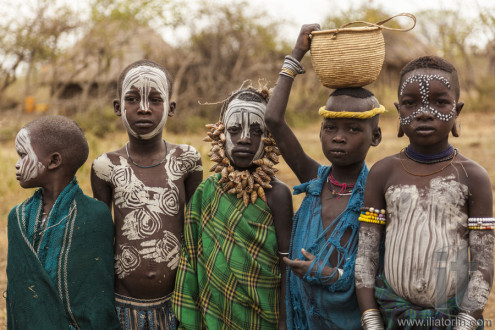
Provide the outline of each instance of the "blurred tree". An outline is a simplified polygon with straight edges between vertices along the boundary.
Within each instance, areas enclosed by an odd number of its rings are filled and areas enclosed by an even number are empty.
[[[418,13],[419,20],[417,26],[419,33],[440,51],[441,56],[455,64],[458,70],[463,73],[460,78],[463,89],[470,90],[476,87],[475,71],[473,69],[472,59],[469,42],[478,28],[478,23],[472,20],[463,19],[456,10],[426,10]]]
[[[257,86],[259,79],[264,79],[271,87],[277,79],[283,56],[289,51],[287,45],[277,39],[278,32],[276,22],[267,22],[267,13],[260,10],[249,6],[248,2],[243,1],[234,5],[230,4],[215,4],[204,2],[199,3],[197,8],[190,9],[187,24],[191,33],[190,42],[176,49],[182,60],[176,73],[174,85],[174,96],[180,105],[178,116],[191,116],[205,118],[211,121],[216,121],[219,114],[218,109],[220,105],[213,106],[209,105],[200,106],[197,102],[222,102],[229,92],[239,89],[245,80],[251,80],[252,85]],[[187,113],[181,113],[181,109],[187,109]],[[181,122],[177,120],[172,122]]]
[[[0,88],[0,94],[4,92],[7,87],[16,81],[20,65],[26,65],[24,95],[29,95],[35,86],[33,79],[39,67],[43,63],[55,64],[59,55],[63,38],[78,27],[80,23],[72,9],[66,5],[59,5],[56,0],[38,0],[33,2],[25,2],[23,8],[28,11],[22,14],[18,12],[13,18],[1,20],[0,27],[3,32],[0,38],[0,77],[1,81]]]

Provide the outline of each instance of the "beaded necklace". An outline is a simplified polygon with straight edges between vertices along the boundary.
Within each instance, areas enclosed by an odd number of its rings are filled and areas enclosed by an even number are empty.
[[[414,173],[407,169],[404,163],[403,162],[403,158],[401,157],[402,153],[405,153],[405,148],[403,148],[399,153],[399,158],[402,168],[409,174],[414,175],[412,176],[424,177],[432,175],[438,173],[442,171],[452,164],[455,159],[455,155],[456,156],[458,152],[457,149],[454,148],[452,154],[451,160],[449,163],[438,170],[427,174],[420,174]]]
[[[211,162],[215,162],[209,172],[221,173],[222,176],[218,182],[224,184],[223,188],[227,193],[235,195],[238,198],[242,198],[245,206],[247,207],[249,203],[255,204],[258,196],[267,204],[265,189],[271,189],[272,187],[270,183],[275,174],[279,170],[273,167],[279,163],[280,152],[271,134],[266,138],[261,138],[264,146],[264,157],[253,161],[253,165],[257,165],[254,171],[250,172],[247,170],[242,171],[234,169],[230,161],[226,155],[224,147],[226,139],[224,132],[226,127],[221,120],[214,124],[207,124],[206,127],[210,129],[203,141],[213,143],[209,154]]]
[[[332,194],[332,198],[336,195],[338,200],[341,196],[348,196],[352,194],[352,191],[355,185],[356,184],[341,183],[334,178],[331,172],[330,172],[327,179],[327,183],[330,190]],[[340,191],[335,191],[332,186],[332,185],[340,188]]]
[[[424,155],[415,151],[409,146],[404,149],[404,154],[410,159],[419,163],[432,164],[445,161],[450,160],[454,157],[454,147],[450,144],[449,147],[443,151],[437,154],[433,155]]]
[[[156,167],[162,164],[166,159],[168,153],[168,149],[167,144],[165,140],[163,140],[166,149],[165,152],[164,158],[159,162],[158,163],[147,166],[140,165],[133,160],[130,155],[128,150],[128,146],[129,142],[125,145],[125,147],[128,159],[134,165],[140,168],[151,168]]]

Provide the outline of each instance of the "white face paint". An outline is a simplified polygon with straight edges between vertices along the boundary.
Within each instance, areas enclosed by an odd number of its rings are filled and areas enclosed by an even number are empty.
[[[456,103],[454,99],[453,106],[451,110],[448,114],[444,114],[440,112],[431,106],[429,102],[430,85],[430,81],[437,80],[441,82],[449,89],[451,88],[450,82],[444,77],[439,75],[429,75],[419,74],[410,77],[406,79],[403,83],[401,87],[400,94],[402,97],[405,87],[412,83],[418,83],[421,96],[421,106],[415,111],[411,114],[406,117],[400,117],[400,121],[401,125],[409,125],[413,119],[417,117],[422,113],[430,113],[437,118],[441,120],[446,122],[456,115]]]
[[[19,156],[19,159],[16,164],[16,168],[18,168],[17,174],[19,175],[20,179],[24,181],[28,181],[37,177],[45,171],[45,166],[39,161],[37,156],[32,147],[29,131],[24,128],[19,131],[16,137],[15,144],[16,150]]]
[[[234,147],[231,135],[228,130],[230,127],[239,127],[241,130],[241,139],[248,138],[250,137],[250,130],[252,125],[258,124],[263,133],[262,137],[267,137],[268,135],[264,120],[266,108],[266,103],[252,102],[236,99],[231,101],[224,115],[224,119],[226,135],[226,143],[225,147],[227,156],[231,159],[232,151]],[[261,140],[253,160],[253,161],[262,158],[264,151],[264,144]]]
[[[150,139],[161,133],[162,130],[167,120],[169,109],[169,100],[168,95],[169,85],[165,73],[158,68],[147,66],[138,66],[138,67],[131,69],[126,75],[123,81],[122,86],[121,104],[122,110],[122,120],[125,127],[134,137],[142,139]],[[132,87],[138,88],[141,100],[140,103],[140,108],[145,111],[149,111],[149,99],[148,99],[151,89],[154,88],[159,92],[161,97],[164,101],[163,105],[164,109],[161,121],[152,132],[142,135],[137,134],[134,130],[131,129],[126,116],[127,111],[125,107],[125,97]]]

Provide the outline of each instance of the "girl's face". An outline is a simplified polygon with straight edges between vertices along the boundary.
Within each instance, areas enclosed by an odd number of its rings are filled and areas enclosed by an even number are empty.
[[[267,137],[267,132],[264,120],[264,116],[266,108],[266,103],[243,101],[245,100],[233,99],[230,103],[224,115],[224,119],[226,135],[226,143],[225,147],[227,156],[231,161],[235,167],[244,168],[251,166],[253,161],[261,158],[264,153],[264,145],[262,141],[262,137]]]
[[[15,144],[16,150],[18,154],[19,158],[16,164],[16,176],[19,181],[21,186],[26,188],[29,187],[28,181],[29,182],[36,178],[45,171],[45,166],[40,162],[38,157],[34,149],[32,144],[30,132],[26,128],[22,128],[19,132],[16,137]]]
[[[451,131],[460,108],[457,103],[454,89],[450,82],[450,74],[441,70],[431,69],[418,69],[412,71],[404,76],[399,92],[399,103],[396,104],[399,114],[400,124],[404,132],[413,143],[424,145],[432,145],[443,141],[447,143],[449,132]]]

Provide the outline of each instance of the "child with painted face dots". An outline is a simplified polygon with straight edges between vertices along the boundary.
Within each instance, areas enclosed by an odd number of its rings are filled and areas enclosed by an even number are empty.
[[[16,176],[22,188],[38,188],[33,195],[11,211],[8,218],[7,303],[7,329],[119,329],[114,305],[113,252],[113,224],[110,210],[105,204],[87,196],[82,192],[75,177],[76,171],[86,162],[89,152],[88,145],[83,133],[76,123],[62,116],[44,116],[23,127],[17,135],[15,144],[19,159],[16,165]]]
[[[166,69],[152,61],[140,60],[126,67],[119,77],[118,98],[113,102],[116,115],[121,117],[130,139],[122,148],[99,156],[93,163],[91,177],[94,196],[114,209],[115,235],[115,295],[116,309],[123,329],[144,329],[158,327],[165,329],[175,329],[176,321],[171,306],[170,297],[173,290],[180,255],[185,206],[202,179],[202,168],[200,155],[192,146],[172,143],[161,138],[168,117],[174,116],[176,104],[170,100],[172,81]]]
[[[291,89],[297,74],[305,73],[300,61],[310,47],[310,33],[320,29],[319,24],[303,25],[291,55],[286,57],[275,88],[267,108],[265,120],[279,146],[282,155],[301,184],[294,187],[294,194],[306,193],[304,199],[293,219],[292,235],[285,238],[291,241],[291,246],[283,260],[289,267],[286,300],[288,329],[360,329],[360,314],[354,287],[354,263],[357,250],[359,224],[358,220],[368,169],[364,160],[370,147],[378,145],[381,140],[381,131],[378,125],[380,113],[386,111],[370,91],[362,87],[336,89],[328,98],[326,104],[318,110],[322,118],[320,134],[321,147],[324,155],[331,165],[321,164],[306,153],[285,119],[285,114]]]
[[[493,271],[493,230],[495,223],[493,217],[491,184],[486,171],[478,164],[462,155],[449,142],[449,134],[459,136],[458,117],[463,105],[459,100],[459,83],[455,66],[438,57],[426,56],[412,61],[402,69],[396,106],[400,119],[399,137],[405,134],[409,139],[409,145],[398,153],[376,163],[370,171],[365,191],[364,204],[362,211],[358,253],[356,264],[356,284],[359,303],[362,311],[362,322],[365,329],[411,328],[414,324],[428,328],[435,326],[458,329],[476,329],[482,320],[482,313],[491,290]],[[384,235],[383,271],[378,269],[380,256],[379,245]],[[419,319],[422,323],[407,323]]]
[[[211,170],[216,173],[202,182],[189,202],[186,213],[185,235],[173,299],[174,310],[182,328],[193,329],[220,329],[224,328],[249,329],[273,329],[285,327],[285,308],[283,301],[285,290],[285,267],[281,267],[281,259],[289,244],[290,226],[283,226],[292,218],[292,202],[289,188],[276,178],[274,165],[278,162],[279,151],[265,124],[264,119],[269,92],[265,89],[259,90],[249,87],[232,93],[223,104],[219,123],[206,125],[210,130],[204,141],[213,142],[209,157],[216,163]]]

